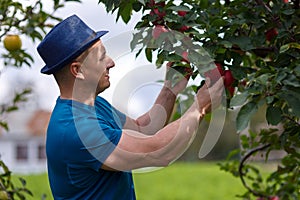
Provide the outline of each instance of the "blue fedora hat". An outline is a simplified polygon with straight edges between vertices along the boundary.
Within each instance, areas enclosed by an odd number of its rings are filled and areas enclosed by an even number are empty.
[[[39,54],[44,61],[46,65],[41,69],[41,73],[48,74],[52,74],[56,72],[65,66],[81,54],[91,46],[102,36],[109,31],[103,31],[95,32],[89,27],[76,15],[72,15],[61,22],[55,26],[53,28],[45,37],[38,46],[37,50]]]

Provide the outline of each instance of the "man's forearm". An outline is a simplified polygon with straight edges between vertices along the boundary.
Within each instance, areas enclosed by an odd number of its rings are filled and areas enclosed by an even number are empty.
[[[182,117],[171,123],[155,134],[156,140],[160,141],[161,145],[159,149],[156,150],[151,153],[151,157],[153,158],[165,160],[166,163],[171,163],[177,158],[182,155],[182,154],[186,149],[194,138],[200,123],[204,115],[204,114],[199,111],[198,105],[195,102],[187,111]]]
[[[156,166],[167,166],[182,154],[190,144],[196,133],[200,122],[204,115],[199,110],[195,102],[182,117],[164,127],[155,134],[150,136],[140,135],[139,132],[124,129],[122,135],[117,147],[104,163],[105,165],[117,170],[123,171],[124,170],[131,170],[143,167]]]
[[[145,134],[153,134],[155,133],[162,128],[167,124],[172,114],[174,106],[176,99],[176,94],[173,93],[169,88],[165,87],[163,87],[151,109],[146,113],[139,117],[136,121],[136,122],[139,127],[139,131]]]

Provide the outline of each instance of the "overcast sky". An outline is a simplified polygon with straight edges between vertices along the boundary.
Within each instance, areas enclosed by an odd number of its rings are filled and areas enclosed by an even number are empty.
[[[130,51],[129,45],[132,29],[140,17],[140,14],[135,14],[129,24],[125,24],[122,20],[116,21],[116,16],[109,14],[107,14],[105,8],[102,4],[98,5],[96,0],[84,0],[83,3],[67,3],[66,6],[57,12],[56,15],[60,17],[65,18],[73,14],[77,14],[81,18],[93,29],[96,31],[103,30],[109,30],[109,34],[105,35],[102,39],[106,47],[108,54],[116,61],[116,67],[111,72],[111,88],[101,95],[111,102],[113,102],[113,98],[120,99],[120,95],[115,94],[116,86],[124,89],[124,83],[128,83],[128,78],[132,80],[132,75],[137,73],[136,69],[147,65],[151,70],[146,70],[152,82],[162,78],[163,73],[154,71],[154,66],[149,64],[143,57],[135,59],[135,53]],[[19,69],[12,67],[10,67],[3,69],[0,77],[0,98],[2,103],[12,98],[13,91],[20,91],[23,87],[25,85],[30,83],[33,87],[35,94],[33,98],[38,99],[38,107],[45,109],[52,109],[59,94],[58,89],[52,76],[40,74],[40,69],[45,65],[41,59],[37,54],[36,49],[37,44],[32,44],[32,42],[25,37],[21,35],[23,43],[23,48],[27,49],[34,57],[35,62],[30,68],[26,66]],[[124,104],[127,105],[129,101],[132,103],[135,97],[142,98],[140,91],[140,88],[144,88],[147,90],[147,94],[151,94],[155,95],[159,89],[158,85],[154,83],[155,89],[149,89],[149,83],[142,80],[135,81],[131,80],[131,88],[125,88],[131,94],[126,97],[132,99],[122,99]],[[45,0],[45,6],[51,6],[52,0]],[[146,98],[144,103],[148,104],[152,101],[151,98]],[[133,110],[127,110],[131,115],[136,115]],[[138,108],[139,103],[135,102],[135,104]],[[123,107],[123,109],[127,109],[128,106]],[[133,98],[131,92],[135,94]],[[116,105],[119,101],[114,101]],[[1,44],[2,49],[3,51],[3,45]],[[127,78],[127,81],[123,80]]]
[[[132,16],[132,20],[126,25],[121,19],[117,23],[115,15],[106,13],[105,7],[101,4],[99,5],[97,0],[83,0],[82,3],[67,2],[65,7],[55,14],[63,19],[71,15],[76,14],[95,31],[106,30],[110,32],[101,38],[109,55],[114,59],[116,66],[110,72],[111,87],[100,95],[104,97],[115,106],[132,117],[136,117],[148,110],[153,103],[161,87],[158,81],[163,80],[165,73],[165,69],[163,66],[160,70],[156,69],[155,65],[148,62],[143,55],[136,58],[135,53],[130,51],[130,41],[135,24],[141,19],[141,13],[136,13]],[[34,57],[35,62],[30,68],[26,66],[18,69],[11,67],[5,69],[1,69],[0,82],[0,104],[6,102],[13,97],[14,91],[19,91],[30,83],[34,91],[30,101],[34,103],[32,105],[42,109],[52,110],[59,93],[56,83],[51,75],[44,75],[40,73],[40,69],[44,66],[44,63],[37,53],[36,48],[37,44],[33,44],[27,37],[20,35],[23,42],[23,48],[28,50]],[[48,7],[52,6],[53,0],[44,0],[44,6]],[[3,44],[0,44],[0,54],[4,49]]]

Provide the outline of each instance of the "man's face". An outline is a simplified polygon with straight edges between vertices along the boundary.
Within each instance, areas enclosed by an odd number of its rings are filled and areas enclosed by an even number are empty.
[[[100,39],[98,42],[97,42],[91,47],[87,56],[82,63],[81,69],[84,75],[84,80],[88,85],[88,87],[94,87],[95,89],[95,93],[98,94],[103,91],[110,86],[109,75],[109,69],[113,67],[114,67],[115,63],[114,62],[106,53],[105,47],[104,46]]]

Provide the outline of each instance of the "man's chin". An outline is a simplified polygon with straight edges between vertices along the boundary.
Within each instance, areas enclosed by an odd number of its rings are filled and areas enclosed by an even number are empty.
[[[99,91],[98,94],[103,92],[110,87],[110,83],[109,81],[105,87],[101,87],[98,91]]]

